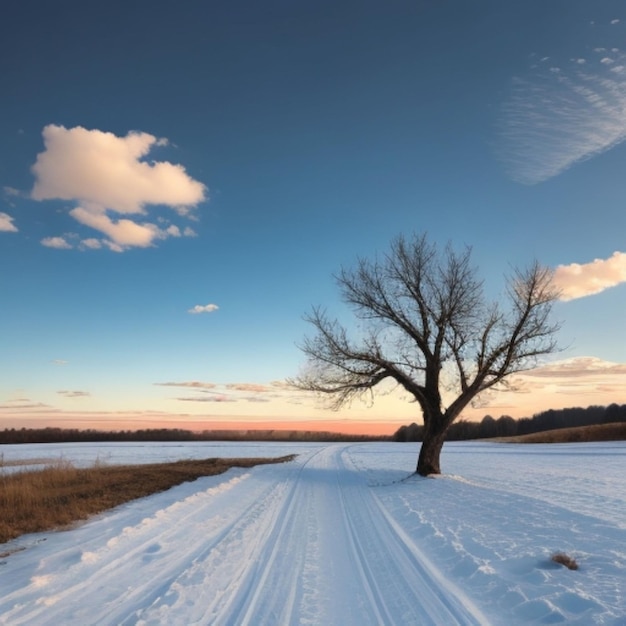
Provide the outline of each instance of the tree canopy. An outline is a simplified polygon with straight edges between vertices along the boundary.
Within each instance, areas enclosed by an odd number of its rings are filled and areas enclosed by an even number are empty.
[[[386,255],[372,260],[360,258],[354,268],[341,270],[335,277],[343,301],[350,307],[359,323],[359,331],[350,330],[320,307],[314,307],[306,319],[315,328],[315,335],[305,338],[301,347],[308,360],[301,373],[293,382],[298,388],[316,392],[327,397],[331,408],[338,409],[355,398],[371,392],[384,380],[391,380],[406,391],[420,406],[424,423],[424,437],[416,471],[424,475],[440,472],[439,457],[447,430],[467,405],[483,392],[505,381],[511,374],[531,368],[539,357],[557,350],[555,335],[560,325],[550,322],[552,305],[559,295],[552,283],[552,271],[535,262],[524,270],[513,270],[507,280],[506,307],[497,301],[487,301],[477,269],[472,265],[470,247],[457,251],[449,244],[440,249],[423,235],[396,237]],[[444,395],[452,399],[444,405]]]

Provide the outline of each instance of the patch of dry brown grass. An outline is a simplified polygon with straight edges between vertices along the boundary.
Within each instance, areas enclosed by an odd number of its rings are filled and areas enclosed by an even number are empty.
[[[561,552],[558,552],[552,555],[551,560],[556,563],[564,566],[571,570],[578,570],[579,567],[575,559],[566,554]]]
[[[626,440],[626,423],[612,423],[608,424],[604,424],[567,428],[563,428],[512,437],[491,438],[490,441],[494,441],[508,443],[566,443],[583,442],[606,441],[621,441]]]
[[[24,534],[62,528],[75,522],[132,500],[166,490],[181,483],[191,481],[203,476],[220,474],[232,467],[251,467],[255,465],[291,461],[295,456],[264,459],[257,458],[186,460],[177,462],[140,465],[106,465],[98,462],[91,468],[77,468],[67,461],[58,461],[42,469],[0,474],[0,544]]]

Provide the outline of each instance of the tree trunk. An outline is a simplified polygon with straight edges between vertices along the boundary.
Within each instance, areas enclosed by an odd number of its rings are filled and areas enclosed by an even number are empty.
[[[441,423],[431,424],[424,428],[422,444],[420,450],[416,472],[422,476],[426,476],[441,473],[440,464],[440,455],[445,439],[445,435],[449,427],[439,424]]]

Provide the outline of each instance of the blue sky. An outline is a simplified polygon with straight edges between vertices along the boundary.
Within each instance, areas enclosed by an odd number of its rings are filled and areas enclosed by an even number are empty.
[[[382,397],[373,407],[354,406],[337,417],[285,389],[281,381],[296,374],[304,359],[296,346],[307,330],[301,316],[316,303],[341,312],[331,274],[357,257],[381,253],[398,233],[427,232],[434,242],[470,245],[491,296],[501,294],[504,274],[535,259],[554,268],[565,298],[554,309],[562,321],[560,361],[523,381],[526,392],[493,399],[476,413],[527,415],[544,408],[626,402],[626,333],[622,316],[626,303],[626,176],[626,10],[621,2],[610,0],[449,1],[183,2],[157,2],[9,2],[0,25],[0,268],[0,425],[65,424],[141,426],[153,420],[168,423],[285,419],[407,420],[417,417],[415,405]]]

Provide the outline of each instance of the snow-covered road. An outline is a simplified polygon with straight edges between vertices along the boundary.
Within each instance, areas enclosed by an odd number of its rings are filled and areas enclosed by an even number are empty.
[[[188,625],[195,624],[273,626],[297,624],[336,625],[444,625],[554,623],[626,624],[623,595],[626,566],[626,525],[605,518],[620,514],[619,494],[610,511],[593,518],[526,496],[500,472],[491,483],[451,477],[435,480],[408,477],[398,460],[406,461],[408,448],[397,444],[312,444],[300,446],[296,462],[232,470],[221,476],[204,478],[121,507],[68,532],[35,535],[19,540],[7,548],[26,548],[3,558],[0,567],[0,625]],[[610,558],[609,573],[597,571],[592,585],[585,574],[548,565],[549,550],[571,545],[573,536],[579,548],[593,550],[592,559]],[[287,452],[277,445],[270,454]],[[577,507],[585,506],[579,490]],[[624,463],[623,447],[616,463]],[[586,566],[591,574],[597,563]]]

